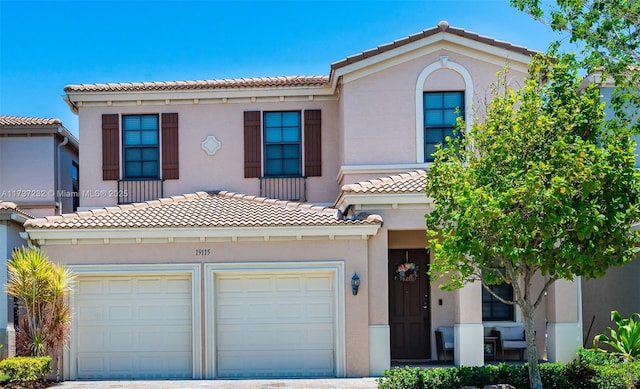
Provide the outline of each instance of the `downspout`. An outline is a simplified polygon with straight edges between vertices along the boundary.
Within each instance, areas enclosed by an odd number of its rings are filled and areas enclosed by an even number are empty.
[[[57,145],[56,166],[56,173],[57,177],[56,177],[55,200],[58,211],[56,213],[61,214],[62,212],[61,187],[61,151],[62,147],[66,146],[69,140],[67,136],[63,134],[64,138],[62,142]],[[64,129],[58,128],[58,133],[62,134]]]

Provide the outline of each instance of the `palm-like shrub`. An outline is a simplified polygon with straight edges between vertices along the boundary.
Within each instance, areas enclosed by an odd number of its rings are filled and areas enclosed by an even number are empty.
[[[611,312],[611,320],[615,322],[617,330],[607,326],[605,333],[598,335],[594,338],[594,346],[598,348],[600,341],[614,349],[611,353],[625,361],[629,361],[640,360],[640,313],[633,313],[629,319],[622,318],[618,311],[615,310]]]
[[[21,247],[14,250],[11,258],[7,263],[9,273],[7,288],[7,293],[17,299],[23,315],[19,319],[16,331],[16,351],[18,355],[27,356],[41,356],[52,355],[57,356],[68,339],[70,331],[71,316],[69,307],[64,298],[71,292],[71,285],[73,277],[69,270],[60,265],[52,263],[46,255],[38,249]]]

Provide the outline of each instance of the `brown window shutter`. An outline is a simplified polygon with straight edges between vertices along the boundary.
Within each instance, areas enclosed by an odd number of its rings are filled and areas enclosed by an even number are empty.
[[[163,179],[179,179],[179,160],[178,117],[178,113],[162,113],[161,117],[162,137],[162,175]]]
[[[305,160],[305,177],[322,176],[321,134],[321,110],[304,110],[304,131],[305,136],[304,140]]]
[[[119,114],[102,114],[102,156],[103,180],[118,180],[119,178],[120,155],[119,138]]]
[[[244,174],[245,178],[258,178],[261,174],[261,160],[262,156],[261,149],[261,115],[260,111],[244,111]]]

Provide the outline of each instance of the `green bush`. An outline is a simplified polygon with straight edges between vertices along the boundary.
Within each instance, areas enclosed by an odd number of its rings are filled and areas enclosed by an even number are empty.
[[[574,388],[566,374],[566,365],[559,363],[543,363],[539,365],[543,388],[548,389],[563,389]],[[525,364],[524,373],[526,380],[526,384],[520,384],[524,386],[515,386],[517,387],[528,388],[529,383],[528,376],[528,370]]]
[[[592,365],[605,365],[614,364],[618,363],[622,361],[620,357],[610,353],[603,352],[601,350],[594,348],[582,348],[578,351],[576,359],[583,360],[587,362]]]
[[[619,368],[622,372],[622,374],[626,376],[631,384],[633,384],[635,388],[640,389],[640,361],[633,361],[635,362],[630,362],[619,364]]]
[[[0,361],[0,372],[9,377],[9,382],[31,382],[43,379],[51,372],[51,357],[45,356],[47,357],[12,357]]]
[[[490,365],[479,367],[431,368],[424,369],[404,367],[386,370],[378,382],[378,389],[452,389],[468,386],[482,387],[489,384],[509,384],[518,389],[525,389],[529,388],[528,369],[527,364],[519,365],[508,365],[503,363],[498,365]],[[571,363],[566,365],[559,363],[540,363],[540,373],[544,389],[625,389],[640,388],[640,362],[632,362],[600,364],[590,364],[591,354],[586,352],[586,356],[580,357]],[[601,354],[595,358],[600,358]]]
[[[604,365],[602,366],[593,366],[596,373],[585,383],[585,388],[604,389],[624,389],[633,388],[634,386],[630,381],[624,372],[619,366],[611,365]]]

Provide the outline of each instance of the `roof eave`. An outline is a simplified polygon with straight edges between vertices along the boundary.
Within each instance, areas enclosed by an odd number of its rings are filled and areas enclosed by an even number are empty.
[[[256,227],[183,227],[159,228],[42,228],[25,227],[29,240],[35,241],[42,245],[52,245],[56,244],[71,245],[79,244],[144,243],[201,242],[240,241],[305,240],[366,239],[377,234],[382,223],[362,223],[350,225],[312,226],[278,226]]]
[[[485,47],[485,51],[504,58],[526,64],[531,56],[539,52],[527,48],[481,35],[458,28],[448,26],[447,22],[440,22],[438,26],[363,52],[335,62],[331,64],[330,81],[334,90],[342,77],[346,75],[380,63],[394,57],[440,42],[449,42],[469,46],[468,42]]]
[[[274,87],[248,88],[194,89],[176,90],[162,90],[108,91],[71,91],[67,92],[65,100],[73,112],[77,114],[79,110],[85,103],[110,105],[123,102],[129,102],[156,101],[163,104],[170,104],[174,102],[191,100],[194,104],[210,102],[231,102],[237,99],[250,101],[254,99],[273,98],[277,99],[286,98],[302,98],[312,100],[316,98],[334,98],[334,90],[330,84],[318,86]]]
[[[22,225],[23,224],[28,220],[30,220],[30,218],[26,216],[11,209],[0,209],[0,220],[5,221],[12,221]]]
[[[343,192],[336,201],[333,207],[343,212],[350,206],[355,206],[359,209],[364,210],[387,209],[420,209],[429,210],[433,205],[433,199],[425,195],[425,193],[386,193],[382,194],[350,192]]]

